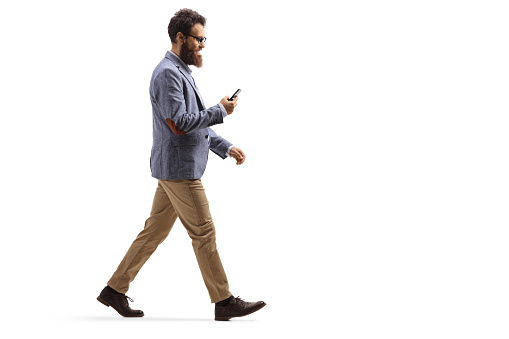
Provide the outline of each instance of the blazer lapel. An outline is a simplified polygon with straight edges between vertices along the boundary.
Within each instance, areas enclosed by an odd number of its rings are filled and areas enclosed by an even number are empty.
[[[183,75],[186,79],[191,85],[196,95],[198,103],[201,105],[201,109],[203,110],[204,108],[204,104],[198,89],[197,89],[192,78],[190,80],[190,78],[189,74],[185,74],[187,73],[180,68],[182,67],[177,66],[179,70]]]
[[[187,67],[180,58],[170,51],[166,52],[166,57],[171,60],[172,60],[175,65],[186,79],[192,87],[195,93],[198,102],[201,107],[201,110],[205,109],[205,106],[200,94],[199,91],[195,85],[193,80],[190,76],[187,71],[182,69],[184,64],[185,67]]]

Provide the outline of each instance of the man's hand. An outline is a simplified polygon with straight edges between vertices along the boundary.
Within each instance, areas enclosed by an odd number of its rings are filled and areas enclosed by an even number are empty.
[[[228,115],[231,115],[229,114],[233,113],[234,109],[237,105],[238,96],[231,101],[228,101],[229,97],[228,96],[224,96],[220,102],[224,107],[226,110]]]
[[[235,164],[239,165],[242,164],[245,160],[246,156],[243,151],[239,148],[235,147],[231,147],[233,148],[230,151],[230,156],[234,158],[238,162]]]

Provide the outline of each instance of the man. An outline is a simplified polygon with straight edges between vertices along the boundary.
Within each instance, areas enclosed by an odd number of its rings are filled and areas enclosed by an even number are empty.
[[[207,162],[209,149],[224,159],[229,156],[235,158],[237,165],[243,164],[246,157],[243,151],[215,133],[209,126],[222,123],[224,118],[233,113],[239,98],[229,101],[227,96],[221,99],[220,103],[206,109],[188,65],[201,67],[203,58],[200,52],[205,46],[205,29],[206,19],[196,12],[188,9],[182,9],[176,13],[169,23],[168,31],[172,44],[171,51],[167,52],[165,57],[156,67],[152,75],[150,86],[150,93],[153,115],[153,144],[150,161],[152,176],[159,179],[150,216],[145,222],[145,226],[134,241],[117,269],[97,299],[107,306],[111,306],[124,317],[140,317],[145,314],[140,310],[131,310],[125,293],[143,265],[169,233],[175,221],[179,218],[191,237],[194,251],[212,303],[215,303],[215,320],[225,320],[250,314],[265,306],[264,301],[246,302],[239,298],[234,298],[230,292],[228,282],[216,247],[215,230],[208,203],[201,181]]]

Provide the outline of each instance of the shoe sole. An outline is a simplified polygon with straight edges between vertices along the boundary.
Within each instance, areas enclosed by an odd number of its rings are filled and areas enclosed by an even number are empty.
[[[233,318],[241,317],[249,315],[261,309],[267,305],[265,304],[262,305],[262,306],[254,310],[249,313],[247,313],[243,315],[236,316],[222,317],[217,317],[216,315],[215,320],[218,321],[227,321]]]
[[[143,317],[144,315],[145,314],[137,315],[131,315],[133,316],[124,315],[117,309],[112,305],[110,304],[99,296],[98,298],[97,296],[97,300],[103,304],[108,307],[110,307],[110,306],[122,316],[125,317]]]

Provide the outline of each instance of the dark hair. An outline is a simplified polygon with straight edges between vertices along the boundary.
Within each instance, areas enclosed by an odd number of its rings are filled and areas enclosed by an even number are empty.
[[[168,33],[172,43],[178,43],[176,38],[178,31],[185,35],[189,34],[191,29],[194,25],[198,23],[205,26],[206,22],[206,18],[201,15],[195,11],[190,9],[184,8],[175,13],[176,14],[172,17],[168,26]]]

